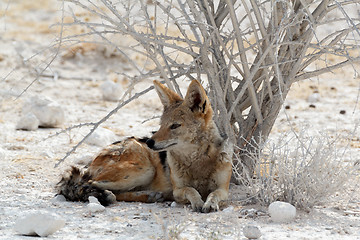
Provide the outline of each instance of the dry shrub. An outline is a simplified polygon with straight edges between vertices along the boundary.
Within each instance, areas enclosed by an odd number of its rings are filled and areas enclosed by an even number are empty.
[[[267,205],[276,200],[285,201],[305,210],[310,208],[320,203],[333,194],[343,189],[346,182],[354,175],[355,169],[354,164],[344,161],[345,150],[337,147],[338,139],[332,139],[326,135],[308,136],[304,130],[299,135],[293,133],[280,137],[277,142],[266,141],[256,146],[257,152],[248,152],[244,153],[255,162],[254,175],[243,173],[235,172],[235,176],[244,184],[248,186],[251,195],[262,204]]]
[[[132,83],[116,109],[112,110],[106,118],[115,113],[134,97],[132,89],[142,79],[162,79],[170,89],[174,90],[182,97],[178,81],[199,79],[207,90],[214,112],[214,119],[222,135],[227,136],[231,143],[248,151],[257,151],[251,148],[267,138],[292,85],[306,79],[315,78],[322,74],[334,71],[348,65],[353,67],[355,73],[359,58],[360,23],[356,9],[359,4],[357,0],[342,1],[322,0],[295,0],[291,1],[245,0],[241,1],[219,0],[136,1],[128,0],[113,1],[107,0],[67,0],[63,2],[60,44],[77,44],[84,41],[104,44],[116,50],[126,61],[131,73],[121,73]],[[246,166],[237,170],[253,173],[254,163],[244,155],[239,158],[243,161],[236,166]],[[152,89],[149,88],[136,94],[142,95]],[[346,84],[344,79],[338,84]],[[69,23],[66,19],[74,20]]]

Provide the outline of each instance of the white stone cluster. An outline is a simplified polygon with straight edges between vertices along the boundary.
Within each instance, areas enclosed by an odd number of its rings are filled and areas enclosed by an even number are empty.
[[[28,99],[24,104],[22,110],[22,115],[17,124],[16,128],[23,130],[35,130],[39,127],[56,127],[61,126],[64,122],[65,118],[65,114],[63,108],[59,104],[52,100],[44,97],[35,96]]]

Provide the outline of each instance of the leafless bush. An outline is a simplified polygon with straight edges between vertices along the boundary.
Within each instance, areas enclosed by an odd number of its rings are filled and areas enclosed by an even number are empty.
[[[72,17],[73,22],[63,23],[64,31],[62,38],[62,44],[74,44],[86,41],[101,42],[113,47],[124,57],[136,72],[132,77],[134,85],[138,79],[162,77],[170,88],[181,94],[177,80],[182,79],[199,79],[206,85],[215,115],[215,120],[222,134],[227,136],[239,148],[255,152],[254,145],[267,138],[292,84],[301,80],[311,78],[327,72],[333,71],[346,65],[354,65],[360,61],[358,42],[360,34],[358,14],[348,10],[357,6],[358,0],[347,1],[321,0],[264,1],[256,0],[196,0],[140,1],[124,0],[117,1],[101,0],[64,0],[67,4],[64,8],[67,14]],[[249,174],[253,172],[254,163],[247,156],[238,151],[243,166],[247,167]],[[327,23],[334,25],[331,32],[321,31]],[[84,32],[73,34],[69,29],[80,26]],[[134,58],[134,54],[144,56],[143,66]],[[328,61],[329,56],[336,56],[335,61]],[[313,64],[321,60],[323,64]]]
[[[339,150],[337,146],[337,141],[326,136],[322,136],[312,137],[306,136],[306,132],[303,131],[297,136],[293,133],[287,136],[280,137],[277,142],[273,143],[269,142],[260,143],[256,148],[258,152],[247,152],[248,157],[253,160],[255,166],[254,170],[255,174],[251,177],[238,173],[236,175],[243,183],[249,187],[250,195],[263,204],[267,205],[276,200],[285,201],[293,204],[303,209],[308,209],[320,203],[333,194],[344,189],[344,184],[353,177],[356,169],[353,164],[344,162],[344,150]]]

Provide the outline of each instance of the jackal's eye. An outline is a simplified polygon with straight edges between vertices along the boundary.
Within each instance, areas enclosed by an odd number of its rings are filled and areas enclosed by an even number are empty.
[[[170,128],[170,129],[174,130],[172,129],[176,129],[180,127],[181,125],[182,124],[175,123],[171,125]]]

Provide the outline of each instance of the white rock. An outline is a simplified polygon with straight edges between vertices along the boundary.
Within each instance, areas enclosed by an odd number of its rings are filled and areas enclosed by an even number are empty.
[[[174,208],[177,207],[177,203],[174,201],[173,201],[170,206],[170,207]]]
[[[87,206],[88,210],[93,213],[96,212],[100,212],[105,211],[105,207],[102,205],[100,203],[97,198],[93,196],[89,196],[88,198],[89,204]]]
[[[260,229],[256,226],[252,225],[248,225],[244,227],[243,232],[244,236],[249,239],[256,239],[260,238],[262,234],[261,233]]]
[[[120,84],[118,84],[112,81],[107,80],[100,87],[103,99],[107,101],[118,101],[121,97],[123,93],[123,89]]]
[[[61,202],[66,202],[66,198],[62,195],[57,195],[50,201],[54,203]]]
[[[43,153],[42,151],[40,155],[43,157],[48,158],[54,158],[54,154],[52,152],[48,151],[43,151]]]
[[[279,201],[275,201],[269,205],[269,213],[272,221],[279,223],[283,223],[290,222],[294,220],[296,216],[296,208],[292,205],[288,203]]]
[[[22,218],[16,221],[14,228],[18,232],[23,235],[27,235],[45,237],[50,235],[62,228],[65,224],[65,220],[52,213],[46,212],[33,212]]]
[[[100,204],[100,203],[97,198],[93,196],[89,196],[88,200],[90,204],[91,203]]]
[[[97,128],[85,141],[87,144],[102,147],[106,146],[116,141],[117,139],[116,135],[111,131],[107,129],[103,128]]]
[[[90,164],[90,162],[94,159],[94,155],[92,154],[87,154],[89,155],[84,155],[80,157],[75,160],[76,164],[81,165],[86,165]]]
[[[308,96],[308,102],[311,103],[315,103],[319,101],[320,99],[320,94],[317,92],[315,92]]]
[[[38,119],[32,112],[28,112],[20,118],[16,126],[16,129],[25,130],[33,131],[34,130],[38,129],[39,124],[39,120]]]
[[[25,104],[24,102],[23,111],[23,115],[30,113],[34,114],[39,121],[39,126],[48,127],[55,127],[60,125],[64,123],[65,116],[64,112],[61,106],[57,103],[47,98],[41,98],[37,96],[33,97],[31,97]]]
[[[233,212],[234,211],[234,207],[232,206],[230,206],[222,210],[224,212]]]
[[[105,207],[103,205],[96,203],[90,203],[87,205],[87,209],[92,213],[98,212],[102,212],[105,211]]]

